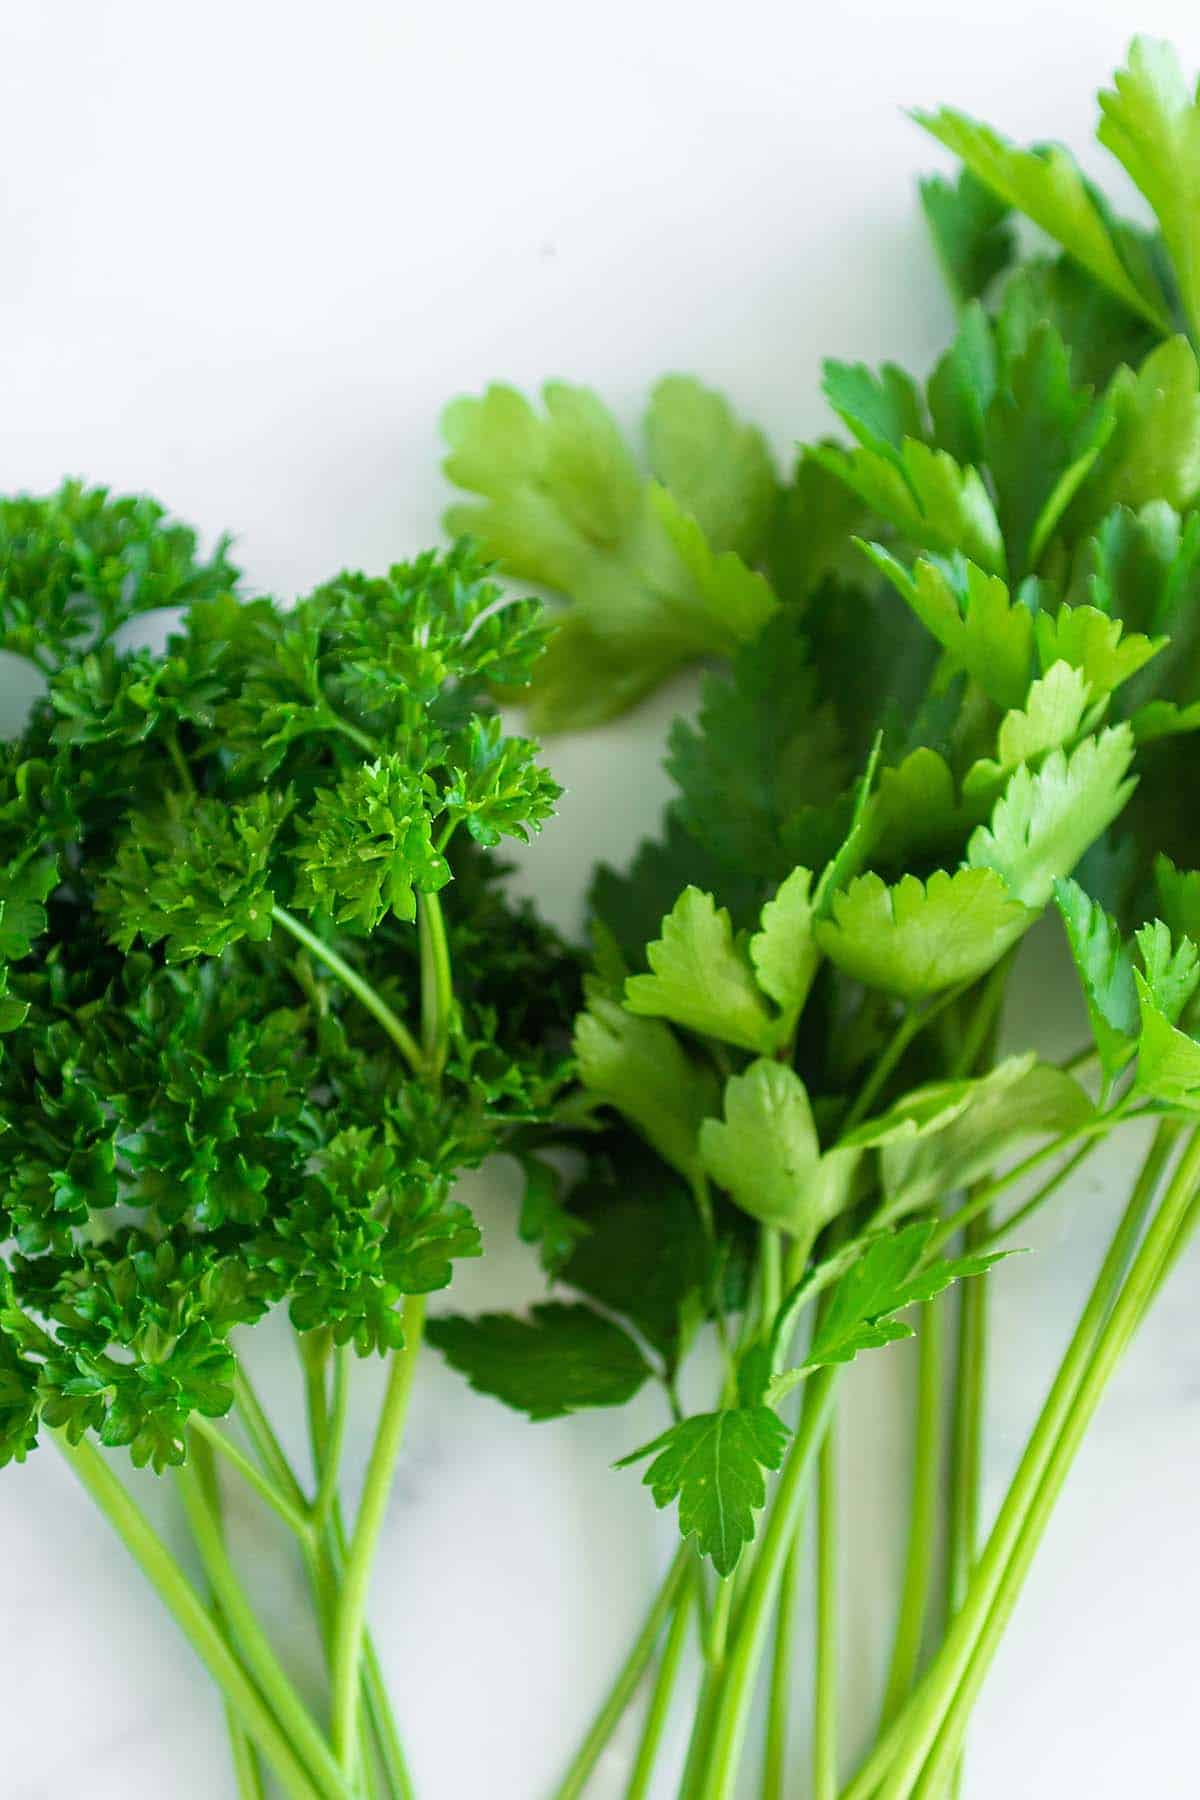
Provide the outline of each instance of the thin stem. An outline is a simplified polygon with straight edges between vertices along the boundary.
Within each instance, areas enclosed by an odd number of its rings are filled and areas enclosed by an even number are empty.
[[[238,1800],[264,1800],[262,1774],[257,1752],[251,1739],[232,1705],[227,1699],[224,1706]],[[223,1530],[221,1495],[213,1454],[207,1442],[197,1438],[191,1450],[210,1510],[218,1530]],[[220,1631],[227,1632],[227,1623],[219,1601],[214,1594],[211,1605],[214,1621]]]
[[[1119,1106],[1086,1124],[1064,1133],[1030,1154],[1004,1174],[978,1186],[957,1210],[939,1222],[926,1247],[926,1258],[931,1257],[949,1240],[981,1213],[987,1211],[1001,1194],[1022,1181],[1037,1168],[1066,1150],[1080,1139],[1101,1139],[1128,1115]],[[1021,1218],[1047,1198],[1077,1165],[1074,1161],[1057,1171],[1047,1184],[1021,1212]],[[1008,1229],[1008,1224],[997,1229]]]
[[[393,1800],[413,1800],[412,1784],[375,1646],[368,1630],[363,1631],[362,1696],[365,1709],[364,1732],[369,1728]],[[345,1561],[346,1541],[339,1498],[334,1488],[328,1520],[306,1555],[309,1577],[317,1604],[327,1662],[332,1663],[332,1646],[341,1568]],[[331,1419],[325,1376],[332,1349],[329,1332],[297,1337],[304,1377],[313,1466],[320,1485],[330,1451]],[[365,1735],[361,1749],[372,1793],[374,1769]]]
[[[797,1600],[799,1553],[799,1531],[790,1546],[782,1575],[776,1613],[762,1784],[762,1800],[783,1800],[788,1750],[788,1737]]]
[[[693,1553],[688,1545],[681,1545],[653,1601],[642,1628],[563,1779],[555,1791],[553,1800],[576,1800],[583,1791],[601,1755],[637,1689],[651,1660],[667,1619],[673,1612],[684,1586],[692,1580]]]
[[[255,1451],[266,1472],[272,1476],[278,1489],[284,1493],[294,1508],[303,1512],[308,1503],[290,1462],[277,1437],[240,1358],[235,1368],[234,1383],[235,1407]]]
[[[966,1597],[930,1667],[909,1704],[884,1733],[844,1793],[843,1800],[867,1800],[894,1769],[902,1779],[905,1769],[915,1779],[940,1723],[942,1694],[951,1694],[962,1675],[1048,1461],[1086,1370],[1096,1341],[1180,1129],[1171,1121],[1162,1121],[1153,1140],[1128,1203],[971,1580]]]
[[[890,1722],[907,1698],[915,1679],[930,1600],[938,1510],[941,1437],[940,1422],[945,1330],[944,1303],[937,1296],[922,1306],[918,1327],[918,1365],[913,1468],[905,1574],[882,1710],[882,1724]]]
[[[947,1570],[944,1621],[948,1621],[959,1610],[966,1592],[979,1541],[982,1486],[983,1424],[986,1397],[988,1316],[990,1288],[986,1281],[963,1282],[960,1289],[951,1436],[950,1498],[947,1533]],[[985,1212],[969,1225],[964,1235],[964,1251],[975,1255],[989,1236],[989,1217]],[[958,1794],[963,1771],[960,1757],[951,1786],[953,1797]]]
[[[816,1514],[816,1649],[814,1702],[812,1800],[835,1800],[838,1784],[839,1603],[837,1438],[831,1423],[819,1453]]]
[[[178,775],[184,791],[189,797],[195,798],[197,793],[196,783],[182,750],[177,731],[173,729],[166,734],[165,741],[169,756]]]
[[[267,1758],[291,1800],[318,1800],[330,1792],[345,1800],[341,1784],[334,1790],[318,1787],[304,1767],[288,1737],[207,1608],[116,1475],[108,1467],[100,1453],[86,1440],[73,1446],[59,1430],[51,1434],[65,1459],[150,1581],[220,1689]]]
[[[1104,1140],[1097,1135],[1087,1142],[1068,1159],[1032,1197],[998,1223],[993,1223],[987,1233],[979,1239],[980,1248],[989,1248],[1008,1236],[1042,1207],[1045,1203],[1101,1146]]]
[[[973,1705],[1020,1593],[1055,1504],[1112,1372],[1160,1287],[1163,1274],[1174,1260],[1192,1217],[1200,1174],[1200,1131],[1184,1153],[1100,1337],[1029,1508],[965,1670],[948,1701],[932,1750],[915,1787],[898,1772],[893,1783],[897,1796],[909,1793],[930,1800],[940,1795],[956,1763]]]
[[[729,1800],[748,1721],[749,1705],[771,1615],[794,1536],[812,1468],[831,1416],[836,1384],[836,1369],[821,1369],[809,1381],[801,1419],[783,1467],[758,1554],[737,1617],[713,1729],[711,1749],[700,1793],[702,1800]]]
[[[735,1576],[729,1575],[718,1581],[711,1616],[705,1638],[705,1655],[710,1667],[719,1671],[724,1662],[731,1614],[735,1592]]]
[[[684,1581],[679,1595],[645,1719],[634,1765],[624,1800],[645,1800],[653,1774],[664,1729],[676,1688],[680,1666],[689,1633],[696,1593],[695,1584]]]
[[[289,1496],[285,1495],[215,1423],[195,1412],[189,1421],[191,1429],[213,1449],[221,1454],[243,1479],[276,1513],[297,1537],[303,1538],[311,1534],[312,1522],[307,1507],[297,1507]]]
[[[332,1404],[329,1410],[319,1466],[319,1482],[313,1509],[313,1525],[320,1531],[328,1523],[337,1494],[347,1419],[348,1405],[347,1351],[344,1346],[335,1346],[332,1355]]]
[[[194,1467],[186,1464],[175,1472],[190,1526],[210,1582],[247,1661],[266,1698],[304,1761],[321,1794],[342,1800],[347,1786],[330,1752],[330,1748],[275,1655],[244,1592],[207,1505],[202,1481]]]
[[[446,1062],[453,1009],[452,974],[444,918],[440,902],[435,893],[419,893],[418,904],[421,974],[423,1047],[426,1072],[435,1083],[440,1079]]]
[[[769,1341],[775,1318],[781,1305],[783,1272],[781,1235],[778,1229],[764,1224],[760,1232],[760,1259],[761,1305],[760,1335],[764,1341]]]
[[[855,1128],[865,1118],[907,1049],[929,1019],[940,1006],[922,1011],[910,1002],[892,1036],[860,1089],[843,1126],[843,1134]]]
[[[332,1703],[333,1739],[337,1760],[352,1782],[357,1765],[359,1673],[366,1619],[368,1585],[400,1447],[423,1332],[425,1296],[406,1296],[403,1312],[405,1345],[394,1355],[358,1513],[349,1546],[337,1608],[332,1655]]]
[[[324,964],[367,1009],[397,1046],[415,1073],[423,1073],[423,1060],[421,1051],[410,1031],[370,984],[363,979],[341,956],[299,920],[280,906],[273,905],[272,919],[282,926]]]

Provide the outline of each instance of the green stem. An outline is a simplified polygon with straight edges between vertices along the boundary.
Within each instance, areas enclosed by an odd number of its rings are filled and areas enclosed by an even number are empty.
[[[951,1697],[967,1663],[1053,1449],[1087,1369],[1092,1352],[1178,1134],[1178,1126],[1164,1120],[1156,1134],[1092,1290],[976,1568],[963,1603],[931,1665],[908,1706],[886,1730],[843,1795],[843,1800],[867,1800],[893,1772],[898,1780],[917,1776],[940,1723],[943,1701]]]
[[[281,925],[331,971],[373,1016],[399,1049],[415,1073],[421,1074],[424,1068],[421,1050],[409,1030],[370,984],[363,979],[341,956],[299,920],[276,904],[272,909],[272,920]]]
[[[187,1463],[175,1472],[190,1526],[210,1582],[224,1614],[263,1693],[306,1764],[319,1791],[333,1800],[342,1800],[348,1789],[324,1738],[275,1655],[242,1588],[205,1499],[202,1479],[194,1467]]]
[[[232,1705],[226,1699],[225,1709],[232,1761],[239,1800],[264,1800],[262,1774],[256,1748]],[[223,1530],[221,1495],[213,1454],[207,1443],[198,1439],[193,1443],[191,1452],[203,1485],[206,1500],[218,1530]],[[227,1623],[219,1601],[214,1594],[211,1608],[215,1624],[224,1633],[227,1629]]]
[[[348,1408],[347,1352],[344,1346],[336,1346],[332,1352],[333,1384],[332,1405],[328,1412],[319,1462],[319,1481],[313,1511],[314,1526],[320,1531],[328,1524],[337,1495]]]
[[[664,1729],[676,1688],[681,1661],[689,1633],[696,1593],[695,1584],[685,1581],[679,1595],[646,1716],[633,1769],[624,1800],[645,1800],[653,1774]]]
[[[960,1290],[951,1441],[950,1496],[947,1537],[947,1571],[944,1620],[948,1623],[961,1607],[975,1559],[980,1533],[982,1478],[983,1425],[986,1396],[989,1285],[985,1280],[963,1283]],[[974,1255],[989,1237],[989,1217],[984,1212],[964,1232],[964,1252]],[[951,1785],[952,1798],[959,1793],[963,1764],[960,1757]]]
[[[411,1780],[375,1646],[368,1630],[363,1632],[362,1695],[365,1711],[364,1732],[369,1728],[393,1800],[414,1800]],[[345,1561],[346,1543],[339,1498],[334,1487],[328,1519],[306,1557],[328,1662],[332,1665],[332,1647],[341,1569]],[[332,1421],[326,1386],[326,1369],[332,1350],[328,1331],[297,1338],[304,1374],[312,1458],[319,1485],[323,1481],[327,1458],[331,1453]],[[365,1736],[361,1748],[371,1792],[375,1793],[374,1766]]]
[[[839,1607],[837,1438],[832,1423],[822,1441],[818,1462],[816,1518],[816,1647],[814,1704],[812,1800],[835,1800],[838,1784]]]
[[[782,1302],[783,1269],[781,1235],[777,1228],[763,1225],[760,1232],[760,1259],[761,1305],[760,1335],[764,1341],[769,1341],[776,1316]]]
[[[444,917],[439,899],[435,893],[419,893],[418,905],[421,975],[423,1048],[426,1074],[436,1083],[441,1077],[447,1057],[453,1006],[452,973]]]
[[[907,1049],[936,1011],[941,1011],[942,1002],[924,1011],[910,1002],[888,1044],[876,1061],[850,1109],[842,1128],[843,1135],[854,1129],[865,1118]]]
[[[289,1496],[280,1491],[273,1481],[261,1471],[215,1423],[195,1412],[189,1421],[191,1429],[212,1449],[222,1455],[247,1483],[276,1513],[294,1534],[302,1539],[311,1534],[312,1522],[306,1506],[297,1507]]]
[[[273,1479],[277,1488],[284,1493],[293,1507],[299,1511],[305,1511],[308,1503],[290,1462],[282,1448],[240,1358],[235,1368],[234,1383],[235,1407],[252,1445],[264,1469]]]
[[[832,1414],[837,1371],[822,1368],[808,1382],[803,1413],[782,1470],[761,1544],[736,1621],[715,1716],[711,1747],[700,1793],[701,1800],[729,1800],[746,1729],[755,1680],[771,1616],[798,1523],[812,1467]]]
[[[693,1553],[688,1545],[681,1545],[651,1606],[642,1628],[563,1779],[555,1791],[553,1800],[575,1800],[582,1793],[602,1753],[637,1689],[652,1658],[666,1621],[675,1608],[684,1585],[692,1579]]]
[[[1128,1116],[1121,1104],[1085,1125],[1062,1134],[1029,1155],[1002,1175],[980,1185],[956,1211],[939,1222],[926,1247],[925,1258],[932,1258],[941,1247],[981,1213],[987,1211],[1001,1194],[1022,1181],[1038,1167],[1067,1150],[1081,1138],[1099,1141]],[[1076,1158],[1064,1165],[1019,1213],[996,1229],[995,1235],[1000,1235],[1038,1206],[1067,1178],[1081,1158]]]
[[[359,1509],[347,1555],[337,1608],[332,1654],[333,1740],[338,1763],[352,1782],[358,1756],[358,1698],[369,1579],[401,1443],[411,1389],[423,1333],[425,1298],[418,1295],[405,1298],[403,1314],[405,1339],[403,1348],[394,1355]]]
[[[165,741],[169,756],[178,775],[184,791],[190,798],[195,798],[197,793],[196,783],[182,750],[176,730],[172,729],[166,734]]]
[[[762,1800],[783,1800],[787,1765],[788,1737],[797,1600],[799,1553],[799,1532],[796,1533],[785,1562],[775,1616],[775,1626],[762,1784]]]
[[[705,1640],[705,1653],[707,1662],[712,1669],[719,1672],[724,1663],[728,1638],[729,1625],[735,1592],[735,1577],[731,1575],[718,1580],[710,1621]]]
[[[319,1800],[331,1793],[345,1800],[343,1785],[331,1789],[318,1785],[305,1769],[287,1735],[208,1610],[116,1475],[109,1469],[100,1453],[86,1440],[73,1446],[60,1431],[52,1434],[67,1462],[148,1578],[237,1715],[264,1754],[291,1800]]]
[[[1197,1186],[1200,1181],[1200,1136],[1197,1132],[1185,1153],[1101,1334],[1011,1553],[969,1660],[947,1705],[932,1750],[916,1785],[906,1784],[902,1767],[892,1782],[897,1796],[910,1792],[924,1800],[940,1797],[958,1759],[970,1714],[1028,1573],[1058,1497],[1110,1377],[1187,1236],[1189,1216],[1194,1224]]]
[[[882,1724],[889,1723],[907,1698],[915,1679],[930,1600],[938,1510],[941,1436],[940,1421],[944,1352],[944,1304],[936,1296],[921,1308],[918,1329],[918,1368],[913,1471],[905,1574],[882,1710]]]

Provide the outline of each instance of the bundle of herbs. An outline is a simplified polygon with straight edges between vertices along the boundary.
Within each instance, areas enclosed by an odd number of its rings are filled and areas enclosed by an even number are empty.
[[[0,503],[0,625],[4,646],[35,663],[44,692],[0,758],[2,1058],[0,1065],[0,1463],[22,1462],[41,1440],[57,1447],[149,1578],[218,1686],[227,1707],[238,1794],[261,1796],[265,1770],[293,1800],[409,1795],[410,1782],[366,1616],[371,1571],[421,1344],[426,1301],[482,1243],[455,1179],[500,1147],[535,1143],[566,1077],[578,962],[529,909],[505,900],[495,846],[538,830],[558,796],[530,741],[506,734],[488,689],[527,682],[545,637],[537,602],[506,604],[470,549],[428,555],[376,578],[342,573],[290,607],[240,596],[224,545],[210,561],[156,505],[69,485],[53,496]],[[328,1707],[314,1713],[252,1606],[222,1531],[222,1481],[246,1484],[302,1555],[329,1670]],[[294,1469],[255,1391],[253,1325],[286,1307],[297,1348],[296,1408],[307,1409],[312,1468]],[[355,1362],[375,1355],[388,1365],[382,1405],[357,1511],[344,1515],[338,1471]],[[209,1587],[201,1593],[155,1531],[115,1458],[174,1476]],[[131,615],[169,608],[163,651],[122,647]]]
[[[522,1317],[440,1318],[431,1335],[475,1387],[540,1420],[661,1385],[665,1430],[632,1454],[658,1507],[677,1506],[682,1546],[556,1800],[582,1793],[618,1720],[656,1664],[628,1797],[651,1791],[666,1720],[678,1700],[694,1718],[680,1800],[839,1793],[836,1419],[842,1366],[917,1330],[919,1354],[909,1546],[875,1744],[842,1800],[933,1800],[955,1789],[968,1716],[1082,1436],[1113,1371],[1200,1217],[1200,885],[1187,778],[1200,716],[1199,108],[1166,47],[1140,40],[1101,103],[1100,135],[1150,203],[1153,227],[1126,223],[1062,148],[1020,150],[955,112],[919,118],[965,165],[957,180],[924,183],[921,200],[960,312],[955,338],[924,385],[898,369],[827,364],[824,389],[850,440],[808,446],[782,486],[762,436],[695,380],[668,377],[646,414],[647,473],[594,393],[552,383],[541,410],[507,387],[447,410],[448,475],[471,495],[448,518],[512,574],[569,600],[533,681],[534,718],[559,730],[615,717],[686,662],[715,659],[696,721],[675,724],[667,754],[677,798],[627,874],[601,869],[590,890],[594,954],[574,1038],[578,1082],[543,1141],[575,1152],[578,1177],[533,1158],[527,1216],[543,1221],[543,1259],[561,1297]],[[1139,1120],[1148,1142],[1142,1168],[1006,1494],[986,1529],[979,1513],[987,1293],[1026,1221],[1112,1133]],[[1044,915],[1056,916],[1083,989],[1091,1038],[1065,1066],[995,1048],[1006,986],[1024,938]],[[815,1510],[817,1607],[811,1767],[793,1765],[788,1721],[801,1524]],[[685,1410],[679,1377],[685,1356],[711,1335],[721,1371],[706,1409]],[[692,1633],[703,1646],[702,1684],[686,1703],[677,1689]],[[765,1743],[752,1746],[747,1728],[758,1687],[767,1688]],[[1039,248],[1019,254],[1020,215],[1041,229]]]

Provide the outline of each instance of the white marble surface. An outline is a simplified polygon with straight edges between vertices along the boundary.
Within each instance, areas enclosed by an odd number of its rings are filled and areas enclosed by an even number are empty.
[[[927,363],[950,325],[913,205],[913,176],[939,160],[901,115],[901,105],[952,101],[1024,136],[1086,141],[1095,90],[1135,28],[1171,34],[1193,67],[1200,59],[1194,0],[917,0],[814,9],[764,0],[561,5],[545,0],[180,5],[52,2],[6,12],[0,78],[4,258],[0,262],[0,483],[49,486],[65,471],[157,492],[211,533],[232,524],[253,582],[287,593],[346,563],[376,566],[435,537],[441,500],[434,428],[444,398],[498,376],[530,385],[550,374],[593,381],[628,418],[663,368],[690,368],[724,385],[785,449],[825,423],[815,384],[820,354]],[[539,1800],[626,1642],[671,1538],[632,1476],[607,1464],[657,1425],[652,1405],[533,1428],[465,1390],[432,1360],[422,1375],[382,1556],[373,1612],[425,1800]],[[1195,1793],[1194,1679],[1200,1599],[1194,1496],[1200,1464],[1196,1256],[1177,1276],[1113,1386],[1077,1466],[980,1707],[966,1800],[1056,1800]],[[230,1792],[218,1711],[181,1646],[51,1451],[0,1479],[0,1712],[3,1800],[216,1800]],[[997,1277],[987,1490],[998,1498],[1122,1193],[1128,1155],[1097,1162],[1026,1239],[1037,1249]],[[875,1692],[896,1571],[909,1355],[900,1348],[856,1370],[847,1445],[847,1704]],[[622,727],[555,748],[569,792],[562,817],[527,860],[523,882],[572,923],[586,867],[597,854],[623,857],[666,793],[656,750],[682,687]],[[532,1297],[537,1275],[511,1237],[512,1183],[502,1168],[476,1186],[492,1250],[458,1285],[461,1305]],[[286,1636],[297,1616],[297,1571],[272,1557],[249,1507],[237,1519],[264,1603]],[[1045,943],[1031,950],[1018,1005],[1022,1032],[1044,1033],[1053,1006]],[[269,1392],[295,1395],[283,1337],[264,1334],[258,1353]],[[598,1800],[619,1796],[631,1744],[622,1736],[595,1781]],[[372,1376],[355,1411],[352,1464],[365,1443]],[[291,1646],[301,1675],[315,1666],[303,1634]]]

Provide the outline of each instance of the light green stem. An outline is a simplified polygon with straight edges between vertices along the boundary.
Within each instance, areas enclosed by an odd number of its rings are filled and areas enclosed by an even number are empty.
[[[276,904],[272,909],[272,919],[282,926],[330,970],[373,1016],[399,1049],[415,1073],[422,1074],[424,1067],[422,1052],[409,1030],[371,985],[367,982],[334,950],[299,920]]]
[[[820,1369],[808,1382],[803,1413],[782,1471],[754,1566],[737,1616],[718,1703],[707,1766],[699,1793],[702,1800],[727,1800],[732,1793],[754,1685],[774,1605],[798,1522],[812,1468],[831,1416],[836,1384],[836,1370]]]
[[[283,1493],[295,1510],[303,1513],[308,1503],[290,1462],[282,1448],[240,1358],[235,1368],[234,1383],[235,1407],[264,1471],[272,1477],[277,1488]]]
[[[814,1702],[812,1800],[835,1800],[838,1782],[839,1627],[839,1576],[837,1438],[832,1423],[824,1436],[819,1455],[816,1515],[816,1649]]]
[[[320,1531],[328,1524],[337,1495],[348,1408],[347,1352],[344,1346],[335,1346],[332,1353],[333,1383],[333,1397],[323,1429],[323,1440],[317,1462],[319,1472],[317,1493],[313,1508],[313,1524]]]
[[[684,1585],[692,1579],[693,1554],[688,1545],[681,1545],[653,1601],[642,1628],[563,1779],[555,1790],[553,1800],[575,1800],[582,1793],[602,1753],[637,1689],[650,1662],[667,1620],[674,1610]]]
[[[261,1768],[255,1747],[232,1705],[226,1699],[225,1709],[232,1761],[239,1800],[264,1800]],[[207,1503],[218,1530],[223,1530],[220,1488],[212,1452],[206,1443],[197,1438],[192,1444],[191,1453],[202,1481]],[[213,1618],[219,1630],[226,1631],[226,1621],[218,1599],[214,1596],[212,1602]]]
[[[986,1281],[968,1281],[960,1289],[954,1387],[944,1626],[963,1604],[980,1537],[983,1448],[983,1424],[986,1398],[988,1317],[990,1288]],[[975,1219],[964,1233],[963,1248],[967,1254],[976,1254],[990,1236],[990,1216],[985,1212]],[[951,1795],[958,1796],[964,1767],[960,1757],[951,1785]]]
[[[644,1724],[634,1765],[624,1800],[644,1800],[648,1793],[666,1721],[668,1717],[691,1624],[696,1591],[695,1584],[684,1581],[678,1598]]]
[[[234,1637],[240,1644],[247,1663],[264,1694],[308,1768],[320,1792],[337,1800],[346,1794],[348,1785],[343,1779],[327,1743],[278,1660],[244,1592],[205,1499],[202,1477],[190,1463],[175,1472],[190,1526],[210,1582]]]
[[[1099,1341],[1009,1559],[984,1625],[948,1708],[921,1777],[913,1789],[914,1800],[939,1800],[958,1760],[971,1712],[1026,1578],[1056,1502],[1113,1370],[1157,1293],[1163,1277],[1186,1242],[1196,1221],[1196,1193],[1200,1175],[1200,1139],[1197,1135],[1191,1151],[1185,1152],[1174,1180],[1151,1227]]]
[[[896,1715],[911,1690],[915,1678],[930,1600],[938,1508],[941,1443],[940,1419],[942,1390],[944,1334],[944,1303],[937,1296],[922,1306],[918,1323],[918,1368],[913,1467],[905,1574],[882,1710],[882,1721],[885,1725]]]
[[[358,1755],[358,1699],[369,1580],[402,1439],[411,1389],[423,1333],[425,1297],[406,1296],[403,1313],[405,1343],[393,1358],[358,1514],[348,1548],[337,1608],[332,1650],[333,1740],[338,1762],[350,1781],[355,1777]]]
[[[425,1073],[435,1083],[440,1080],[446,1061],[453,1007],[453,991],[451,967],[443,911],[435,893],[419,893],[418,907],[421,971],[423,1054]]]
[[[311,1534],[311,1520],[306,1506],[297,1507],[291,1497],[280,1490],[271,1479],[262,1472],[214,1422],[198,1414],[193,1414],[189,1422],[192,1430],[209,1446],[225,1458],[247,1483],[276,1513],[294,1534],[301,1538]]]
[[[843,1796],[843,1800],[865,1800],[879,1788],[916,1779],[940,1723],[943,1703],[952,1696],[984,1623],[1027,1512],[1034,1499],[1060,1430],[1068,1417],[1095,1344],[1178,1133],[1178,1127],[1164,1121],[1156,1135],[1126,1209],[971,1580],[969,1590],[935,1658],[908,1706],[884,1733]],[[896,1784],[887,1800],[894,1800],[907,1789]]]
[[[79,1479],[148,1578],[237,1715],[270,1764],[291,1800],[321,1800],[330,1795],[346,1800],[341,1783],[334,1789],[318,1786],[306,1770],[288,1736],[204,1604],[116,1475],[108,1468],[101,1454],[87,1440],[72,1446],[63,1433],[54,1432],[53,1439]]]
[[[783,1800],[788,1751],[788,1733],[792,1680],[792,1663],[795,1635],[800,1535],[797,1531],[785,1562],[776,1611],[762,1785],[762,1800]]]

